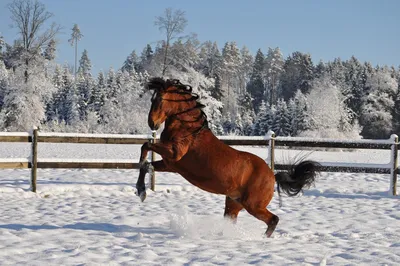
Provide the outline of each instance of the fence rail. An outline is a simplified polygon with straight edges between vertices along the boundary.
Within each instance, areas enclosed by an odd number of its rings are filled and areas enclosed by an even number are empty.
[[[29,133],[0,133],[0,142],[19,142],[32,143],[32,152],[30,159],[22,158],[14,158],[2,159],[0,162],[0,168],[31,168],[31,190],[36,193],[37,168],[70,168],[125,169],[139,169],[139,163],[128,160],[88,160],[80,159],[74,160],[38,159],[37,147],[39,143],[75,143],[98,144],[142,144],[148,141],[158,141],[154,132],[150,136],[140,135],[98,134],[42,133],[36,129]],[[318,170],[328,172],[359,172],[389,174],[391,175],[390,186],[390,190],[393,195],[397,195],[397,175],[399,174],[398,159],[398,149],[399,143],[397,135],[392,135],[390,139],[386,140],[365,140],[347,141],[332,139],[314,139],[279,137],[275,137],[273,132],[269,132],[267,136],[263,137],[231,137],[227,136],[219,137],[221,141],[229,145],[252,146],[268,146],[268,158],[270,167],[274,170],[288,170],[291,165],[275,163],[275,150],[282,147],[287,148],[295,147],[310,148],[330,148],[353,149],[376,149],[391,150],[391,155],[390,162],[386,164],[354,164],[343,162],[339,163],[335,162],[333,163],[326,162],[322,163]],[[151,175],[151,189],[155,189],[155,174]],[[155,160],[154,152],[150,159]]]

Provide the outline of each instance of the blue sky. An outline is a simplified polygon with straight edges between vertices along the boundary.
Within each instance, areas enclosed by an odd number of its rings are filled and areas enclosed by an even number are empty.
[[[185,33],[196,33],[200,41],[217,41],[221,50],[226,41],[236,41],[239,47],[246,45],[254,55],[259,47],[266,53],[268,47],[280,47],[285,57],[295,51],[310,53],[314,62],[328,61],[340,56],[344,61],[353,55],[362,61],[368,61],[374,64],[400,66],[400,1],[396,0],[319,0],[283,0],[279,1],[255,0],[238,1],[234,0],[205,0],[197,1],[181,0],[147,1],[125,0],[41,0],[54,15],[53,20],[64,27],[63,33],[58,38],[59,43],[57,58],[58,63],[73,63],[74,50],[68,43],[74,22],[78,24],[84,36],[79,44],[80,52],[87,48],[95,72],[111,68],[118,69],[129,54],[135,49],[139,55],[147,42],[153,45],[164,37],[154,25],[155,16],[162,15],[166,7],[184,10],[189,23]],[[10,44],[17,36],[16,30],[9,27],[11,23],[10,14],[6,6],[11,0],[0,0],[0,32]]]

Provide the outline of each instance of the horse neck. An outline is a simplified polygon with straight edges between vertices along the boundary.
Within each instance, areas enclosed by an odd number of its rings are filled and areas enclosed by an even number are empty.
[[[192,138],[196,136],[202,129],[208,128],[208,123],[206,118],[203,112],[199,107],[194,109],[177,115],[170,116],[165,122],[165,127],[162,134],[165,139],[170,139]]]

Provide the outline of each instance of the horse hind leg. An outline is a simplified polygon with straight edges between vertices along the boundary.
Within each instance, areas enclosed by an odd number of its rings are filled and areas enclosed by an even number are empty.
[[[279,217],[267,210],[266,207],[262,208],[256,205],[249,205],[245,206],[245,208],[248,213],[260,220],[265,222],[266,223],[268,227],[265,233],[267,237],[270,237],[274,231],[279,221]]]
[[[272,198],[273,194],[274,187],[273,187],[273,183],[269,183],[272,185],[268,186],[267,184],[263,185],[261,190],[254,187],[250,188],[245,195],[241,203],[249,214],[266,223],[268,227],[265,233],[267,237],[270,237],[274,231],[279,221],[279,217],[267,210],[267,207]]]
[[[225,208],[224,217],[230,219],[235,223],[236,223],[238,214],[244,207],[238,201],[234,200],[227,196],[226,197],[225,204]]]

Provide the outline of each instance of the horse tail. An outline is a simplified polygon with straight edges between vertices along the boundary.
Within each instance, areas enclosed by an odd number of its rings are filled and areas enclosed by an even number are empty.
[[[303,189],[308,187],[314,184],[318,171],[320,164],[314,161],[308,160],[290,166],[289,171],[283,172],[278,172],[275,176],[277,184],[277,189],[280,196],[281,189],[287,196],[294,196],[301,192]]]

